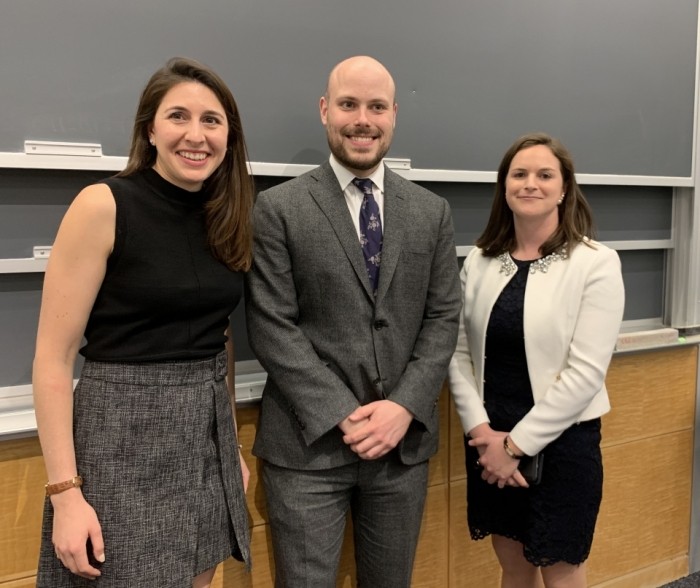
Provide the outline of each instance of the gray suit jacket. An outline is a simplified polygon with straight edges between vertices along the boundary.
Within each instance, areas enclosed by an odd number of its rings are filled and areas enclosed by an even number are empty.
[[[328,162],[312,171],[259,194],[254,211],[255,244],[253,269],[247,275],[246,308],[249,343],[268,375],[253,454],[277,465],[297,469],[324,469],[347,464],[360,459],[342,442],[342,433],[337,424],[359,406],[386,397],[406,407],[415,417],[398,449],[400,460],[408,465],[426,461],[438,447],[438,397],[456,342],[461,301],[451,213],[447,201],[386,169],[385,173],[382,259],[376,301],[372,295],[361,247],[341,188]]]

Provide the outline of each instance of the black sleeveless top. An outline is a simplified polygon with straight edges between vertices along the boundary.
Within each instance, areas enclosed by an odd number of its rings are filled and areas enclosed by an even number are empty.
[[[207,195],[203,192],[189,192],[171,184],[151,168],[123,178],[110,178],[103,181],[111,190],[116,203],[116,230],[114,248],[107,262],[106,274],[97,296],[85,330],[86,343],[80,353],[90,360],[135,362],[178,360],[211,357],[224,349],[229,316],[242,296],[243,274],[230,270],[212,256],[207,243],[204,210]]]

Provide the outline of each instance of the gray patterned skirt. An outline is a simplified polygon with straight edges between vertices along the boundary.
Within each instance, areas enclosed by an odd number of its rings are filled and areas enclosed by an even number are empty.
[[[99,565],[102,575],[96,582],[81,579],[63,567],[54,552],[51,540],[53,513],[50,500],[45,503],[37,586],[50,588],[81,586],[176,588],[191,588],[193,577],[223,561],[231,555],[250,564],[248,519],[230,402],[225,383],[226,355],[224,351],[211,359],[173,362],[135,363],[113,363],[86,361],[74,397],[74,436],[78,473],[84,477],[83,494],[95,510],[102,527],[106,561]]]

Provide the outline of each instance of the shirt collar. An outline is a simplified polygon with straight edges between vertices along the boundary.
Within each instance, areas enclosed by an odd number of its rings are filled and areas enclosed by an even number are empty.
[[[329,162],[339,182],[341,188],[344,192],[356,176],[346,168],[331,154],[330,157]],[[367,176],[382,193],[384,193],[384,182],[385,168],[383,162],[382,162],[373,173]]]

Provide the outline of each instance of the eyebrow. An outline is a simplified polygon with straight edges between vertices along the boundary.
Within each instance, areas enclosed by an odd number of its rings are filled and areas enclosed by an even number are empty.
[[[166,107],[165,112],[176,110],[180,110],[188,112],[191,112],[191,110],[184,106],[174,105],[167,108]],[[207,110],[202,113],[202,115],[214,115],[225,118],[225,114],[223,112],[214,110]]]

